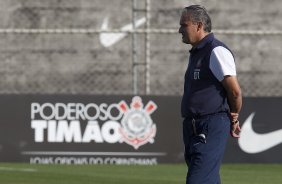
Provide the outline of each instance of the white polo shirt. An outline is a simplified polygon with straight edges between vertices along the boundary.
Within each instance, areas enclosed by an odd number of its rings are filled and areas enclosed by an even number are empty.
[[[216,78],[220,81],[221,81],[225,78],[223,77],[229,75],[232,76],[236,76],[236,68],[234,58],[232,54],[229,50],[222,46],[218,46],[213,49],[210,58],[210,64],[209,66],[212,72]]]

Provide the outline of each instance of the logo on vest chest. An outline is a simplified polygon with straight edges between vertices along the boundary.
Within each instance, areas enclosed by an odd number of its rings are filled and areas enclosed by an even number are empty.
[[[196,68],[194,70],[194,80],[199,80],[200,78],[200,69],[202,65],[202,58],[201,58],[197,61],[196,66]]]
[[[200,68],[202,65],[202,58],[201,58],[197,61],[196,66],[196,68]]]
[[[200,70],[201,69],[197,68],[195,69],[194,70],[194,80],[199,80],[200,78]]]

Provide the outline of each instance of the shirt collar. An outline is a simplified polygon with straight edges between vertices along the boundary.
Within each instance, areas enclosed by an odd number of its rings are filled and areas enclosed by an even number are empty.
[[[214,39],[214,34],[212,33],[210,33],[204,37],[196,46],[192,47],[190,51],[189,51],[190,53],[196,50],[203,48],[206,44],[210,42]]]

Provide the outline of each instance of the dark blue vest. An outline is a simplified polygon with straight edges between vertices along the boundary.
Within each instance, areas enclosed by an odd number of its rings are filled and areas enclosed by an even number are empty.
[[[226,45],[213,37],[215,36],[211,33],[204,38],[203,38],[199,44],[190,50],[190,56],[188,68],[185,74],[184,94],[183,95],[181,107],[181,112],[183,117],[197,117],[220,112],[227,112],[229,109],[227,102],[227,95],[225,90],[223,86],[219,80],[215,77],[209,67],[211,53],[214,48],[218,46],[223,46],[229,50]]]

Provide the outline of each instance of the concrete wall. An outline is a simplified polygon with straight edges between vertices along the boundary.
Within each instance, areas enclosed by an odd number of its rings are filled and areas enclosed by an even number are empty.
[[[132,47],[131,36],[129,35],[116,44],[105,48],[100,41],[99,34],[8,34],[0,33],[0,93],[27,94],[60,94],[64,93],[77,94],[132,94]],[[190,46],[181,43],[181,36],[177,34],[180,12],[182,8],[191,4],[203,4],[210,13],[213,23],[213,29],[232,30],[282,30],[282,13],[280,9],[282,2],[278,0],[251,0],[247,1],[201,0],[188,1],[182,0],[152,0],[151,9],[151,27],[159,29],[176,29],[176,34],[151,34],[151,62],[150,67],[151,95],[181,95],[183,88],[183,77],[186,67]],[[73,28],[100,29],[104,18],[108,18],[110,28],[119,28],[131,22],[131,0],[1,0],[0,5],[0,28],[25,28],[40,29],[49,28],[54,29]],[[224,41],[235,53],[239,79],[245,96],[282,96],[282,83],[280,79],[282,72],[281,53],[282,35],[257,35],[215,34],[218,38]],[[145,63],[145,43],[143,34],[137,34],[138,47],[138,62]],[[139,65],[138,70],[138,81],[139,93],[145,94],[145,78],[144,65]],[[138,8],[145,9],[145,0],[138,0]],[[137,14],[138,19],[145,16],[144,11]]]

